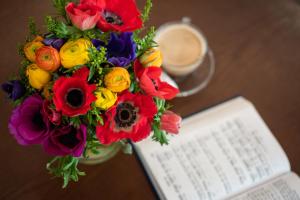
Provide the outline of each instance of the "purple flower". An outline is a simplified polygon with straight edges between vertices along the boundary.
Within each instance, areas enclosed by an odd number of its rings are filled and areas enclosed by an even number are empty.
[[[71,156],[77,157],[81,156],[84,150],[84,149],[86,142],[86,126],[84,125],[80,125],[80,128],[76,129],[75,127],[71,126],[66,126],[57,128],[51,131],[49,138],[43,143],[44,150],[51,155],[58,156],[73,155]]]
[[[43,142],[45,138],[47,138],[49,134],[50,125],[47,119],[42,113],[43,100],[41,96],[36,94],[31,96],[24,100],[22,104],[13,110],[13,112],[9,121],[9,128],[11,133],[16,139],[19,144],[24,145],[39,144]]]
[[[64,39],[58,38],[45,38],[43,41],[44,44],[48,46],[51,46],[59,51],[62,46],[63,46],[66,41]]]
[[[103,41],[96,39],[92,39],[91,41],[94,47],[99,51],[101,47],[105,47],[105,43]]]
[[[12,80],[2,84],[1,86],[3,91],[5,91],[8,95],[8,97],[15,101],[24,95],[26,91],[25,88],[19,80]]]
[[[130,64],[135,58],[136,45],[133,40],[133,34],[130,32],[125,32],[123,33],[118,34],[114,33],[111,33],[109,42],[107,46],[107,51],[108,61],[116,66],[120,66],[124,67]]]

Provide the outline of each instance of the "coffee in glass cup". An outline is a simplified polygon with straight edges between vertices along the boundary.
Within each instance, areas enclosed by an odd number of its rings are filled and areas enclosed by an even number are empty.
[[[189,18],[183,18],[183,20],[178,22],[170,22],[163,25],[157,30],[156,35],[154,39],[157,43],[163,57],[163,68],[174,82],[174,85],[178,86],[180,93],[177,97],[182,97],[191,95],[205,88],[214,73],[215,65],[213,53],[210,49],[204,34],[200,30],[190,23]]]
[[[204,57],[207,52],[207,43],[204,37],[200,32],[190,25],[186,23],[173,23],[162,26],[157,32],[156,35],[155,40],[158,44],[161,51],[163,55],[163,66],[166,71],[170,74],[176,76],[183,76],[188,74],[194,71],[202,62]]]

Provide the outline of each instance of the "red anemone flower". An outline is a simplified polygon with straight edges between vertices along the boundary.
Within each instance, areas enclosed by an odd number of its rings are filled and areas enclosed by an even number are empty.
[[[61,77],[55,81],[53,88],[54,97],[53,95],[53,101],[56,107],[57,111],[61,111],[63,115],[70,116],[70,117],[74,116],[83,115],[87,113],[90,108],[90,104],[97,99],[92,92],[97,89],[95,84],[88,84],[87,79],[89,74],[89,70],[86,66],[78,70],[74,73],[72,77]]]
[[[139,80],[139,84],[142,90],[147,94],[151,96],[154,96],[163,99],[169,100],[175,97],[179,92],[179,90],[166,82],[162,82],[160,79],[161,73],[162,73],[162,69],[158,67],[143,67],[140,62],[137,59],[134,64],[134,71],[136,76]]]
[[[153,99],[149,96],[141,94],[135,94],[125,91],[118,97],[118,101],[114,107],[113,107],[105,113],[105,124],[102,126],[100,125],[96,127],[96,134],[99,140],[103,144],[110,144],[117,141],[124,139],[130,139],[134,142],[140,141],[145,138],[150,134],[151,130],[151,124],[153,120],[154,116],[157,112],[157,108]]]
[[[110,31],[125,32],[129,32],[133,31],[142,27],[142,22],[140,13],[138,9],[134,0],[81,0],[80,3],[83,4],[89,4],[95,6],[100,10],[101,14],[100,20],[98,21],[97,26],[100,29],[105,32]]]

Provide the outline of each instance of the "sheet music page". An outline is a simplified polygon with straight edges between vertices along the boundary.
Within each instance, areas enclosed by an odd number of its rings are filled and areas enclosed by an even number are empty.
[[[291,172],[267,182],[267,183],[254,188],[254,189],[246,192],[233,198],[228,198],[231,200],[300,200],[300,180],[298,176],[294,173]]]
[[[202,113],[195,115],[183,121],[181,132],[175,137],[171,138],[170,145],[162,147],[158,144],[148,140],[136,144],[135,146],[142,161],[162,199],[179,200],[209,200],[222,199],[242,191],[262,182],[284,173],[290,171],[290,166],[287,158],[283,151],[275,139],[252,105],[242,98],[240,98],[226,103]]]

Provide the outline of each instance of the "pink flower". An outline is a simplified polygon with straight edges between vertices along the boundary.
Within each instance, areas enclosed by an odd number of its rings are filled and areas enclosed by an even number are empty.
[[[80,4],[76,6],[72,1],[71,3],[70,3],[66,6],[66,10],[67,14],[72,22],[72,24],[78,28],[79,29],[83,31],[94,28],[99,20],[100,18],[100,13],[97,7],[94,6],[90,4]]]
[[[182,119],[180,116],[171,111],[167,110],[168,111],[165,111],[161,117],[161,124],[160,128],[163,130],[164,130],[169,133],[178,134],[180,126]]]

